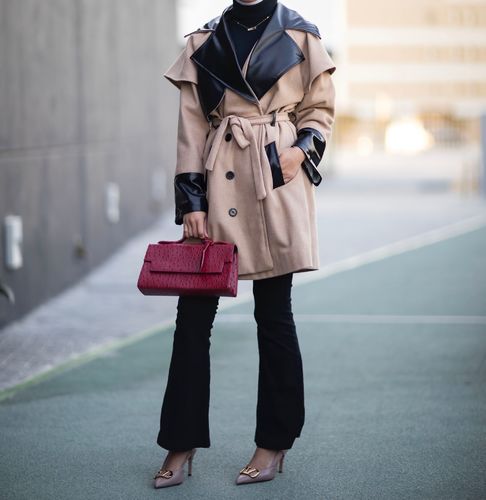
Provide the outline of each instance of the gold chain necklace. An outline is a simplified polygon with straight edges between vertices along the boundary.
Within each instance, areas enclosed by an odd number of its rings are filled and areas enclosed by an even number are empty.
[[[234,18],[233,19],[236,23],[244,27],[248,31],[253,31],[261,24],[267,20],[272,16],[269,15],[255,25],[250,27],[247,26],[241,23]]]

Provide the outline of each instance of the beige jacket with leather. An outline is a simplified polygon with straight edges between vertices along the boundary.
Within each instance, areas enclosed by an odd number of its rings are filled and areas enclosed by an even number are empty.
[[[335,91],[331,75],[336,68],[319,37],[312,33],[298,29],[284,29],[301,51],[305,59],[283,73],[265,94],[255,103],[225,85],[223,97],[207,118],[204,112],[198,90],[198,66],[190,57],[215,31],[200,30],[189,35],[184,49],[163,76],[180,89],[180,108],[178,126],[176,175],[188,173],[203,174],[206,185],[207,215],[207,227],[210,239],[236,242],[239,254],[239,279],[260,279],[292,272],[315,270],[319,268],[319,250],[316,220],[315,185],[301,167],[288,183],[278,183],[278,152],[296,143],[298,130],[309,127],[320,132],[327,142],[330,137],[334,116]],[[247,75],[251,52],[242,69],[242,75]],[[179,212],[177,223],[181,224],[182,218]]]

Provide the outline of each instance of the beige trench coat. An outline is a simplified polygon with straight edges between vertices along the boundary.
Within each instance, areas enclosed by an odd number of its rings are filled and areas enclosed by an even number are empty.
[[[269,163],[264,146],[276,140],[277,152],[293,145],[301,128],[312,127],[321,132],[328,142],[334,118],[335,91],[331,76],[335,69],[335,65],[318,37],[308,32],[288,28],[287,34],[291,36],[303,52],[305,59],[282,75],[256,104],[226,87],[224,97],[212,114],[219,126],[212,126],[202,111],[197,89],[197,67],[189,57],[211,34],[203,31],[189,35],[185,48],[163,76],[180,89],[180,105],[178,127],[176,175],[185,172],[198,172],[206,174],[208,210],[207,221],[208,234],[211,239],[235,242],[238,248],[239,260],[238,279],[260,279],[288,273],[315,270],[319,268],[319,250],[316,219],[315,187],[301,167],[292,179],[279,187],[273,188]],[[271,122],[273,111],[279,113],[274,127]],[[248,67],[249,55],[242,69],[244,76]]]

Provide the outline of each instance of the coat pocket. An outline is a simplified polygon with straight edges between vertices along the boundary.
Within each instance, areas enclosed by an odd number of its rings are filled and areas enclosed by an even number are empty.
[[[275,140],[266,145],[265,149],[269,162],[271,170],[273,182],[273,187],[274,189],[285,184],[282,172],[278,154]]]

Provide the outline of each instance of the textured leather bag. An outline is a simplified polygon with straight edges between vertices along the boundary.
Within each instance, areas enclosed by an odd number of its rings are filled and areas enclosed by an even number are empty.
[[[211,295],[236,297],[237,293],[238,275],[238,253],[236,244],[223,241],[214,241],[208,238],[201,239],[199,243],[184,243],[185,237],[174,241],[160,241],[156,244],[149,244],[139,276],[137,284],[138,289],[145,295]]]

